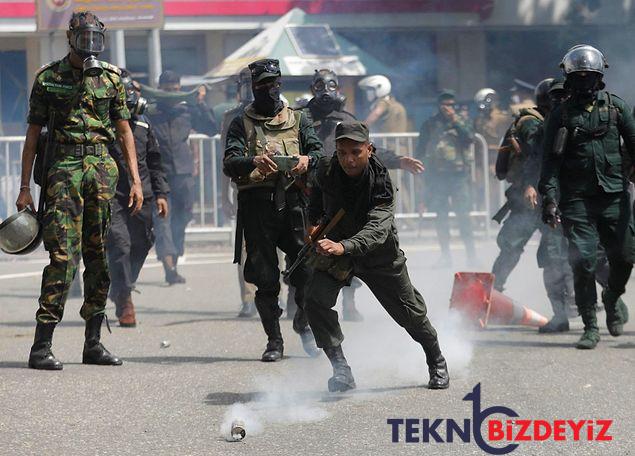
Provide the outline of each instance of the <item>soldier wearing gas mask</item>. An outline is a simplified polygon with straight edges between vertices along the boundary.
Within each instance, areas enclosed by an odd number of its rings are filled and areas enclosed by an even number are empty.
[[[595,281],[597,262],[598,244],[604,247],[609,264],[608,285],[601,295],[606,311],[606,323],[611,336],[618,336],[623,333],[625,307],[617,305],[618,299],[623,294],[633,266],[633,221],[631,200],[629,196],[627,167],[635,158],[635,121],[631,109],[622,99],[604,90],[603,74],[608,65],[602,53],[592,46],[579,45],[570,49],[565,55],[560,65],[565,75],[565,88],[571,96],[551,113],[546,128],[544,146],[545,157],[539,187],[543,200],[543,221],[554,227],[561,222],[569,244],[569,261],[573,270],[576,305],[584,323],[584,333],[575,347],[582,349],[594,349],[600,339],[595,307],[597,299]],[[620,137],[624,142],[624,147],[620,148]]]
[[[244,270],[245,281],[256,285],[255,304],[268,340],[262,362],[282,360],[284,350],[279,321],[282,311],[277,304],[280,290],[280,274],[277,252],[278,248],[285,252],[293,263],[303,246],[306,227],[306,209],[307,201],[302,180],[304,175],[315,166],[317,159],[322,156],[322,146],[308,118],[303,112],[290,109],[280,98],[281,76],[279,62],[274,59],[263,59],[249,64],[254,101],[245,107],[243,115],[234,117],[227,131],[223,171],[236,183],[238,190],[238,204],[235,255],[234,263],[240,263],[243,235],[247,254]],[[298,307],[294,320],[293,328],[301,337],[305,351],[312,356],[320,354],[303,310],[304,288],[310,270],[304,264],[289,276],[290,282],[296,289],[295,299]],[[288,164],[287,169],[281,170],[275,160]],[[283,161],[281,156],[290,157]]]
[[[335,136],[336,125],[342,122],[356,120],[355,116],[343,109],[347,98],[340,91],[338,75],[333,71],[328,69],[316,69],[310,89],[313,96],[304,111],[312,118],[314,130],[323,144],[325,155],[329,157],[333,155],[336,147]],[[397,155],[393,151],[375,147],[371,144],[373,150],[387,168],[391,169],[400,168],[416,174],[423,172],[423,165],[420,161],[410,157]],[[354,289],[361,287],[361,282],[354,277],[350,285],[343,288],[343,316],[344,321],[362,321],[364,316],[356,309],[354,297]]]
[[[84,280],[85,298],[80,314],[86,322],[85,341],[82,360],[84,364],[121,365],[123,361],[108,352],[100,342],[101,330],[110,282],[105,246],[111,211],[110,206],[118,179],[118,169],[108,150],[108,145],[117,139],[129,172],[130,185],[125,204],[129,211],[136,213],[142,209],[143,195],[137,164],[133,134],[129,125],[130,114],[126,104],[126,94],[118,68],[95,58],[104,50],[104,26],[92,12],[81,12],[72,14],[67,34],[71,51],[67,56],[42,67],[36,75],[30,99],[27,134],[23,151],[20,195],[16,203],[19,210],[34,205],[29,188],[38,139],[43,126],[47,126],[49,139],[45,154],[47,171],[43,190],[46,195],[46,208],[43,217],[43,239],[50,258],[50,264],[44,269],[35,336],[29,359],[29,367],[37,369],[62,370],[62,363],[56,359],[51,350],[53,332],[57,323],[61,321],[70,285],[76,273],[81,253],[85,265]]]
[[[138,170],[142,185],[144,202],[140,212],[132,214],[126,203],[130,185],[129,172],[119,144],[113,143],[109,146],[111,155],[117,164],[119,175],[115,197],[112,203],[112,216],[111,227],[107,241],[107,251],[111,280],[110,297],[115,303],[117,317],[121,327],[136,327],[136,317],[131,294],[145,260],[154,242],[153,227],[153,211],[155,206],[159,217],[165,218],[168,213],[167,197],[169,189],[161,158],[159,147],[152,126],[144,115],[146,100],[140,96],[140,92],[127,70],[122,70],[122,81],[127,93],[126,104],[131,114],[130,125],[133,132],[137,154]]]

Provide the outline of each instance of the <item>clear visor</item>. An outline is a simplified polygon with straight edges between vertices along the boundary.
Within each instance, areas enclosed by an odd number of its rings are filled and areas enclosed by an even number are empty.
[[[75,48],[80,51],[83,51],[89,53],[99,53],[103,52],[104,48],[104,36],[103,32],[97,31],[89,31],[87,30],[78,32],[75,36]]]

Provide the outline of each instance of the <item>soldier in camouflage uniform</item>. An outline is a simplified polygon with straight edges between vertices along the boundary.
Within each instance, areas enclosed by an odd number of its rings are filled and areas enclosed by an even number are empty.
[[[442,254],[438,266],[451,266],[449,212],[451,207],[457,216],[460,233],[466,248],[469,264],[476,263],[472,226],[469,215],[471,205],[470,190],[470,168],[474,158],[469,147],[473,139],[473,130],[455,111],[455,95],[453,91],[444,90],[438,95],[439,112],[422,124],[415,156],[426,165],[425,182],[429,208],[436,213],[436,228]]]
[[[73,13],[67,34],[71,50],[69,54],[61,60],[50,63],[37,72],[31,95],[27,130],[22,162],[21,189],[16,205],[20,210],[33,204],[29,184],[39,136],[43,126],[47,125],[53,147],[46,150],[48,169],[45,188],[46,208],[43,218],[43,235],[45,248],[49,252],[50,264],[44,269],[34,342],[29,359],[29,367],[37,369],[60,370],[62,365],[51,352],[53,330],[62,318],[69,287],[76,273],[81,253],[86,268],[84,275],[85,298],[80,313],[86,324],[83,364],[121,365],[122,361],[107,351],[100,342],[100,330],[103,320],[110,281],[105,250],[105,243],[110,217],[110,207],[118,177],[117,167],[106,146],[117,138],[121,145],[131,174],[131,187],[128,204],[133,211],[140,211],[143,200],[132,133],[128,121],[130,114],[126,106],[126,94],[120,79],[120,69],[94,58],[103,50],[104,26],[92,12]]]

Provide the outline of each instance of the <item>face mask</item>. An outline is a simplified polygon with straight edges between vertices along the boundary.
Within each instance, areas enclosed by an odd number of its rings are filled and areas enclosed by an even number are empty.
[[[70,37],[70,46],[79,57],[83,59],[83,72],[85,76],[92,77],[102,75],[103,69],[96,57],[105,49],[104,40],[104,33],[97,25],[92,25],[87,29],[81,29],[73,31]]]
[[[590,96],[599,90],[603,87],[600,77],[597,73],[588,73],[584,74],[578,73],[572,73],[567,76],[565,83],[566,88],[571,90],[575,94],[579,96]]]
[[[372,103],[375,99],[375,96],[374,91],[370,90],[368,90],[367,89],[366,94],[367,101]]]
[[[257,112],[265,116],[272,117],[276,115],[282,109],[283,105],[282,101],[280,98],[280,88],[279,84],[274,84],[272,85],[267,85],[253,89],[254,101],[254,106]]]

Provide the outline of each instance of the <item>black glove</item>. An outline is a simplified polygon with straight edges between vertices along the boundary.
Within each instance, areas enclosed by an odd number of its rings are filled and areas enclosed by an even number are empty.
[[[560,221],[560,211],[555,203],[548,203],[543,205],[542,216],[543,223],[553,226],[557,225]]]

